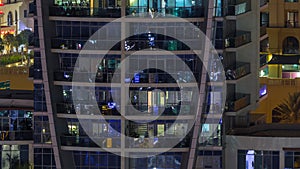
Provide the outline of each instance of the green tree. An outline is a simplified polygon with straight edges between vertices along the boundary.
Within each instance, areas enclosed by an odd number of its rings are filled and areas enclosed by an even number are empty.
[[[0,52],[1,54],[4,49],[4,43],[1,37],[0,40]]]
[[[3,42],[6,46],[8,48],[6,48],[9,53],[11,52],[12,48],[12,47],[16,45],[16,40],[13,34],[8,33],[4,35],[3,38]]]
[[[277,113],[273,114],[273,118],[278,118],[280,121],[280,123],[299,123],[300,121],[300,92],[294,92],[296,93],[289,94],[288,98],[283,100],[283,103],[280,104],[273,110]]]
[[[21,32],[16,36],[16,40],[18,44],[19,47],[21,45],[24,44],[26,49],[27,50],[30,43],[32,43],[33,39],[33,32],[28,29],[27,29],[25,30],[24,30]]]

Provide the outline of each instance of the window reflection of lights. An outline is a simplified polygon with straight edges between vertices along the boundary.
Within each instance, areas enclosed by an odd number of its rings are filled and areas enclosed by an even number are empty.
[[[96,40],[87,40],[92,44],[96,44]]]

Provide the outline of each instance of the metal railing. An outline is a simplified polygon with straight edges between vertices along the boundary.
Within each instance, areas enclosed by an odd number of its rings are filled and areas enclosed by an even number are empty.
[[[121,8],[116,7],[116,8],[111,7],[103,8],[94,8],[79,6],[53,6],[49,8],[50,16],[58,16],[77,17],[94,17],[113,18],[117,18],[121,17]]]
[[[285,27],[288,28],[298,28],[299,27],[299,23],[296,21],[286,21]]]

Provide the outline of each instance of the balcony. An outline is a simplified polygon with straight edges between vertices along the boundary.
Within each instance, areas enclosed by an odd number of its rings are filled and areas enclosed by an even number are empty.
[[[30,4],[29,2],[29,16],[34,15],[32,16],[37,16],[36,3],[35,2],[31,2]]]
[[[167,148],[173,145],[174,145],[174,148],[185,148],[189,147],[190,143],[190,139],[187,135],[183,140],[182,137],[178,137],[174,136],[175,137],[169,136],[159,136],[157,137],[151,137],[147,138],[141,137],[136,138],[132,137],[127,138],[126,143],[126,148]]]
[[[222,146],[222,137],[220,136],[208,136],[210,137],[201,136],[199,139],[201,140],[199,144],[199,146]],[[218,132],[220,132],[219,130]]]
[[[261,7],[265,5],[270,1],[268,0],[260,0],[260,7]]]
[[[160,8],[155,10],[155,12],[157,12],[161,14],[160,17],[169,17],[164,15],[171,15],[182,18],[189,18],[204,17],[205,9],[204,7],[196,6],[192,7],[174,7]],[[131,17],[138,16],[140,17],[139,13],[143,13],[148,12],[150,11],[146,8],[148,7],[127,7],[126,10],[126,15],[130,15]]]
[[[188,71],[180,71],[176,73],[173,74],[169,73],[165,73],[161,71],[157,70],[149,70],[148,68],[148,70],[132,74],[126,74],[126,77],[125,82],[128,83],[172,83],[180,82],[181,83],[195,83],[195,81],[194,77],[198,77],[196,71],[194,74]],[[133,77],[132,79],[129,77]]]
[[[247,106],[250,104],[250,94],[236,93],[235,96],[227,99],[225,107],[225,112],[234,112],[238,111]]]
[[[121,8],[115,8],[111,7],[105,8],[94,8],[79,6],[51,6],[49,10],[50,16],[57,16],[76,17],[92,17],[111,18],[117,18],[121,17]]]
[[[22,130],[18,131],[2,131],[0,132],[1,136],[1,140],[0,141],[24,141],[33,140],[33,131],[31,130]]]
[[[85,136],[67,135],[63,135],[60,137],[61,141],[61,145],[65,146],[69,146],[86,147],[93,147],[112,148],[120,148],[121,146],[121,144],[120,137],[111,137],[105,136],[93,137],[93,139],[99,141],[99,145],[94,142],[89,136]]]
[[[95,73],[83,72],[76,72],[76,79],[73,79],[73,71],[58,71],[54,72],[54,79],[57,81],[76,82],[88,82],[90,83],[94,81],[92,80],[94,79],[96,83],[111,83],[113,78],[116,82],[120,82],[120,74],[114,74],[113,72],[105,73],[99,72]]]
[[[149,37],[153,39],[140,38],[142,39],[135,39],[131,38],[125,41],[125,50],[129,51],[133,51],[147,49],[153,49],[157,48],[159,49],[171,51],[182,50],[190,50],[190,48],[182,42],[178,40],[161,40],[157,39],[153,36],[154,37]]]
[[[74,106],[72,103],[58,103],[56,104],[57,108],[57,113],[62,114],[68,114],[87,115],[97,115],[96,111],[100,110],[101,114],[104,115],[114,115],[118,116],[120,115],[117,109],[109,107],[109,103],[98,103],[98,106],[92,105],[88,103],[88,100],[86,104],[77,105]],[[83,102],[82,100],[81,102]]]
[[[137,105],[131,106],[126,106],[126,115],[132,116],[136,115],[134,116],[161,116],[159,115],[166,116],[170,116],[187,115],[191,115],[191,113],[192,105],[191,105],[187,103],[185,104],[180,104],[182,105],[176,104],[172,104],[174,105],[169,104],[163,107],[155,106],[149,106],[146,104]]]
[[[264,25],[260,26],[260,37],[261,37],[267,34],[267,25]]]
[[[285,0],[285,2],[299,2],[299,0]]]
[[[265,54],[260,54],[260,67],[262,67],[266,65],[267,63],[267,56],[269,55]]]
[[[246,13],[247,12],[251,10],[251,0],[240,0],[243,1],[236,4],[229,4],[228,7],[227,12],[227,16],[235,16]]]
[[[225,48],[237,48],[241,46],[250,42],[251,42],[251,32],[243,31],[237,31],[235,34],[231,35],[229,35],[229,37],[225,39]]]
[[[226,80],[236,80],[250,73],[250,63],[241,62],[237,62],[239,63],[236,63],[236,65],[228,67],[225,72],[226,78]]]
[[[75,50],[79,50],[83,49],[84,45],[88,46],[84,49],[87,50],[108,50],[108,48],[106,47],[113,46],[110,50],[121,50],[121,42],[118,42],[116,45],[116,40],[110,40],[112,41],[106,40],[105,43],[107,44],[103,45],[104,40],[98,41],[100,40],[88,40],[88,38],[83,39],[65,38],[52,38],[51,45],[52,48],[55,49],[64,49],[69,50],[67,49]],[[103,44],[100,44],[101,43]]]
[[[299,23],[296,21],[286,21],[285,26],[287,28],[299,28]]]

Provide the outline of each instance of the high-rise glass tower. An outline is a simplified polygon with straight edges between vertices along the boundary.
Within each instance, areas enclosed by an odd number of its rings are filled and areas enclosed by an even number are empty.
[[[35,71],[34,154],[34,168],[60,168],[143,169],[166,168],[183,169],[222,168],[222,144],[227,141],[222,139],[222,135],[230,134],[231,129],[238,127],[247,127],[249,120],[248,112],[255,107],[258,96],[258,88],[257,71],[258,67],[259,3],[254,0],[185,0],[164,1],[160,0],[107,0],[58,0],[48,1],[36,0],[35,34],[38,39],[35,50]]]

